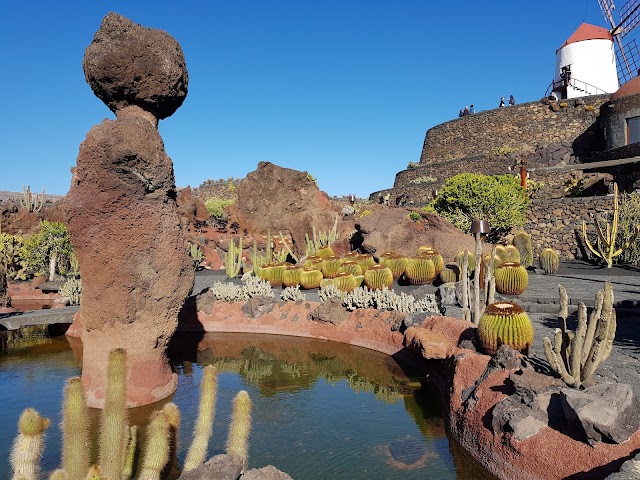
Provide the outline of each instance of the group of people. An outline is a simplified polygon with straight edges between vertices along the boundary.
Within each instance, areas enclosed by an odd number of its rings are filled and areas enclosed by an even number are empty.
[[[462,108],[459,112],[459,117],[460,117],[473,114],[475,113],[475,109],[473,104],[469,106],[465,106],[463,110]]]
[[[509,105],[511,106],[515,105],[515,99],[513,95],[510,95],[508,102]],[[504,97],[501,97],[499,107],[503,107],[505,106],[505,102]]]

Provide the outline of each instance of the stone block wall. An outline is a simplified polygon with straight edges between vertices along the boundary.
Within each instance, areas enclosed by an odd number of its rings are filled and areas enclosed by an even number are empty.
[[[606,149],[612,149],[622,147],[627,144],[627,124],[626,119],[634,117],[640,117],[640,95],[630,95],[612,100],[607,109],[603,111],[603,117],[607,117],[605,133],[606,141]]]
[[[611,98],[607,95],[585,97],[581,100],[595,108],[591,111],[586,111],[585,106],[571,99],[568,106],[554,111],[547,102],[538,101],[496,109],[462,117],[436,126],[428,130],[424,142],[420,163],[427,164],[491,153],[495,147],[512,147],[517,154],[531,153],[535,148],[567,141],[572,142],[576,151],[586,151],[603,150],[600,137],[597,133],[596,121],[600,113],[600,107]]]
[[[563,260],[584,259],[587,252],[581,237],[582,220],[587,220],[588,232],[595,237],[595,230],[592,219],[598,215],[612,212],[613,202],[612,196],[595,197],[562,198],[556,199],[537,199],[532,201],[528,214],[528,220],[523,228],[531,235],[534,252],[536,258],[543,249],[549,247],[557,250]]]

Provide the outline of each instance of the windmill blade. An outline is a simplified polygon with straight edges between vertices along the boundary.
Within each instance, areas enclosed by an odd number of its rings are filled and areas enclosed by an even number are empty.
[[[638,65],[640,65],[640,52],[634,39],[622,46],[622,48],[626,61],[623,61],[621,54],[622,53],[620,49],[616,49],[616,57],[619,82],[621,84],[625,83],[636,75],[638,71]]]
[[[612,29],[616,29],[616,24],[613,18],[613,11],[615,10],[615,6],[612,0],[598,0],[599,5],[602,12],[605,18],[610,24]]]
[[[634,29],[640,21],[640,4],[639,0],[629,0],[621,7],[620,14],[621,20],[619,25],[614,28],[613,35],[619,35],[622,37],[626,36],[630,31]]]

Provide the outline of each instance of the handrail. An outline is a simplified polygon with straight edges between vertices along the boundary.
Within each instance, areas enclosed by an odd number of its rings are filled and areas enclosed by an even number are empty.
[[[577,90],[583,90],[585,93],[585,95],[595,95],[611,93],[603,90],[584,81],[572,77],[568,80],[561,79],[557,81],[555,80],[550,84],[545,93],[545,97],[549,96],[550,91],[571,86]],[[589,87],[595,91],[593,93],[589,93]],[[579,88],[578,84],[579,85],[583,85],[585,88]]]

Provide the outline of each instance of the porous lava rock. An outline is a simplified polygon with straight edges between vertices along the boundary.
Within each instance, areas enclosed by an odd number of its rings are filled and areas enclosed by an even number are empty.
[[[182,50],[177,41],[165,31],[143,27],[120,15],[112,12],[105,16],[99,29],[85,52],[83,63],[86,80],[96,95],[115,113],[125,106],[136,105],[153,114],[156,118],[163,119],[173,114],[182,104],[187,94],[188,74]]]
[[[160,47],[167,51],[166,58],[175,55],[176,43],[166,39],[167,33],[142,28],[115,14],[108,14],[88,51],[85,61],[88,78],[96,74],[88,72],[96,67],[89,60],[97,54],[92,52],[97,46],[104,57],[114,62],[109,78],[126,92],[136,92],[135,82],[118,62],[137,62],[136,70],[153,87],[144,94],[115,94],[101,97],[116,113],[116,120],[106,120],[91,129],[81,146],[66,203],[66,221],[81,269],[83,282],[80,315],[85,331],[82,337],[84,353],[82,377],[88,404],[100,408],[104,402],[108,353],[115,348],[125,348],[128,355],[127,399],[130,406],[149,404],[166,397],[176,389],[177,377],[172,372],[165,355],[166,344],[177,326],[178,314],[193,285],[194,275],[177,209],[173,166],[157,130],[157,116],[166,116],[182,102],[170,81],[174,74],[173,68],[156,66],[164,57],[159,55]],[[172,108],[167,107],[167,99],[173,99]],[[157,113],[143,110],[140,105],[144,106]]]
[[[305,234],[312,236],[313,226],[318,231],[327,231],[331,229],[338,211],[332,206],[326,193],[320,191],[315,182],[304,172],[278,166],[269,162],[260,162],[255,171],[249,173],[240,183],[237,189],[237,201],[228,208],[231,218],[254,235],[266,234],[270,230],[273,235],[280,232],[291,235],[294,252],[300,256],[305,254]]]
[[[176,200],[181,224],[184,227],[188,227],[192,226],[197,222],[206,222],[210,217],[205,204],[203,200],[193,195],[191,188],[188,186],[179,190]]]
[[[408,217],[411,210],[403,208],[376,206],[368,206],[372,213],[356,220],[355,225],[356,232],[352,237],[352,246],[364,252],[377,256],[385,252],[392,251],[402,255],[413,257],[420,246],[431,246],[444,257],[445,261],[452,260],[459,249],[466,249],[472,252],[476,251],[473,237],[464,233],[445,219],[429,213],[420,212],[421,219],[417,222]]]

